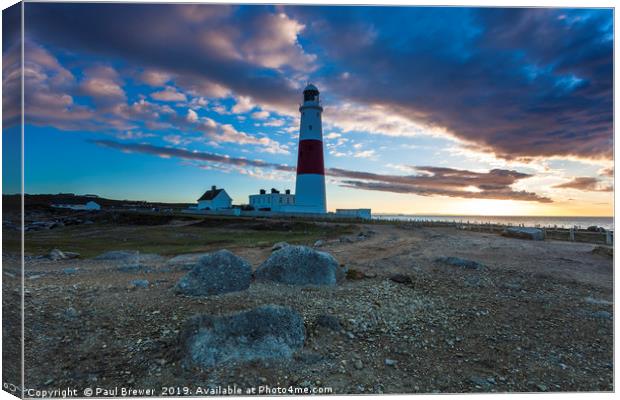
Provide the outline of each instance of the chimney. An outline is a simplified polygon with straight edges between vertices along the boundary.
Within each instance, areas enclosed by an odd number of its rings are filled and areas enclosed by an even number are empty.
[[[265,189],[260,189],[259,193],[262,195],[267,193],[266,192]]]
[[[211,190],[214,191],[216,190],[216,185],[212,185]]]
[[[277,194],[280,192],[274,188],[272,188],[271,191],[272,194]]]
[[[285,194],[290,195],[290,189],[286,189],[285,192]]]

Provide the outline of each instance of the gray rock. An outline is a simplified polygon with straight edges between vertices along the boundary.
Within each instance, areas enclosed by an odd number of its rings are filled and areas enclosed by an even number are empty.
[[[484,378],[476,376],[473,376],[469,378],[469,381],[477,387],[486,388],[490,387],[491,384]]]
[[[592,313],[592,317],[599,319],[612,319],[612,314],[606,311],[597,311]]]
[[[514,282],[506,282],[501,285],[502,288],[512,290],[520,290],[522,289],[522,285],[518,283]]]
[[[354,240],[347,236],[342,236],[339,238],[339,242],[344,243],[354,243]]]
[[[199,259],[203,257],[208,255],[210,253],[195,253],[191,254],[184,254],[178,255],[172,258],[167,261],[167,265],[171,267],[176,270],[190,270],[197,264]]]
[[[65,317],[66,317],[69,319],[74,319],[78,317],[79,315],[76,309],[72,307],[68,307],[64,312]]]
[[[613,258],[613,249],[612,247],[604,246],[595,246],[592,251],[592,254],[594,254],[606,257]]]
[[[391,359],[387,358],[384,360],[384,364],[387,366],[396,366],[397,362],[398,361]]]
[[[300,285],[335,285],[345,277],[346,270],[339,265],[335,258],[328,253],[317,251],[305,246],[288,246],[273,253],[265,262],[260,265],[255,274],[257,281],[272,281],[289,284]]]
[[[537,228],[517,227],[508,227],[502,232],[502,236],[516,238],[532,240],[544,240],[544,234],[542,230]]]
[[[434,261],[450,265],[467,269],[480,269],[484,268],[484,265],[475,261],[473,261],[457,257],[447,257],[439,257]]]
[[[147,280],[132,280],[130,283],[131,287],[136,288],[148,288],[149,286],[149,281]]]
[[[601,299],[597,299],[592,297],[585,297],[584,300],[587,303],[597,305],[613,305],[613,302]]]
[[[286,247],[291,246],[286,242],[278,242],[273,245],[271,249],[272,252],[280,250]]]
[[[327,315],[323,314],[324,315],[319,315],[316,320],[316,324],[317,326],[326,328],[335,331],[341,331],[342,327],[337,317],[331,315]]]
[[[318,240],[314,243],[313,247],[317,248],[320,247],[324,246],[324,244],[325,244],[323,240]]]
[[[485,283],[482,278],[478,275],[471,275],[473,276],[468,276],[464,278],[465,285],[471,287],[485,287]]]
[[[118,251],[110,251],[103,253],[98,256],[94,257],[95,260],[114,261],[127,262],[137,263],[135,264],[144,263],[162,262],[164,258],[158,254],[148,253],[143,253],[136,251],[116,250]]]
[[[78,272],[78,268],[66,268],[61,272],[66,275],[70,275],[77,274]]]
[[[80,254],[75,252],[64,252],[58,249],[53,249],[48,253],[47,258],[48,258],[54,261],[70,259],[77,258],[81,255]]]
[[[363,369],[363,365],[362,361],[358,359],[354,361],[354,367],[359,370]]]
[[[120,272],[134,273],[143,272],[152,272],[153,270],[152,268],[143,264],[137,263],[128,263],[117,267],[116,270]]]
[[[235,314],[219,316],[203,315],[194,316],[188,320],[180,335],[180,342],[185,355],[186,362],[208,368],[227,363],[261,360],[287,359],[292,357],[293,353],[303,347],[305,336],[304,319],[292,309],[273,305],[268,305]]]
[[[390,280],[397,283],[404,284],[412,284],[412,280],[409,276],[402,274],[396,274],[391,276],[390,275]]]
[[[175,292],[192,296],[206,296],[244,290],[249,288],[252,277],[252,270],[250,264],[243,259],[226,250],[220,250],[198,259],[198,263],[188,274],[181,278],[175,287]]]
[[[116,251],[111,251],[105,252],[93,258],[96,260],[102,260],[111,261],[120,260],[125,261],[131,259],[135,259],[137,260],[139,256],[139,252],[133,251],[118,250]]]

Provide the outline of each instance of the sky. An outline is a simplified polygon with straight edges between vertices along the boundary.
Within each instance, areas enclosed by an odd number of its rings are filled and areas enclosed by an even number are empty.
[[[212,185],[225,188],[236,204],[245,204],[260,188],[294,189],[299,120],[303,86],[312,81],[321,92],[328,208],[371,208],[376,213],[503,215],[563,215],[604,216],[613,214],[613,14],[611,9],[310,6],[159,4],[75,4],[25,3],[25,119],[24,137],[25,191],[29,193],[93,193],[110,198],[192,203]],[[4,11],[3,60],[3,135],[9,147],[19,128],[19,31],[9,23],[14,12]],[[4,183],[3,192],[11,192],[11,182]]]

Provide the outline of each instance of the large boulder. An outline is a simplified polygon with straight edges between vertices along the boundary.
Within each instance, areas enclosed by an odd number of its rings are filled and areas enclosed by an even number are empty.
[[[275,252],[263,263],[259,267],[255,272],[256,281],[273,281],[287,284],[300,285],[335,285],[345,277],[346,270],[340,267],[336,259],[328,253],[317,251],[311,248],[304,246],[294,246],[290,245]]]
[[[613,249],[612,247],[604,246],[595,246],[592,251],[592,254],[595,254],[606,257],[613,258]]]
[[[286,247],[291,246],[286,242],[278,242],[274,244],[271,249],[272,252],[280,250]]]
[[[537,228],[517,227],[509,227],[504,229],[501,236],[516,238],[532,240],[544,240],[544,235],[543,230]]]
[[[246,261],[227,250],[221,250],[211,253],[199,259],[194,267],[182,278],[179,281],[175,287],[175,292],[192,296],[207,296],[243,290],[249,288],[252,277],[252,270],[250,264]]]
[[[227,363],[291,358],[294,352],[303,347],[305,336],[304,320],[298,313],[291,309],[272,305],[268,305],[235,314],[219,316],[205,315],[198,315],[189,319],[180,334],[180,341],[186,362],[208,368]]]

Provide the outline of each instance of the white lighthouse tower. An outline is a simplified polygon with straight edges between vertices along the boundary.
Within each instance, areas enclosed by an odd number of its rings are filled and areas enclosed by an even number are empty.
[[[319,91],[316,86],[308,83],[303,92],[303,102],[299,109],[301,116],[298,155],[295,200],[295,212],[326,213],[326,200],[323,145],[321,114],[323,110],[319,97]]]

